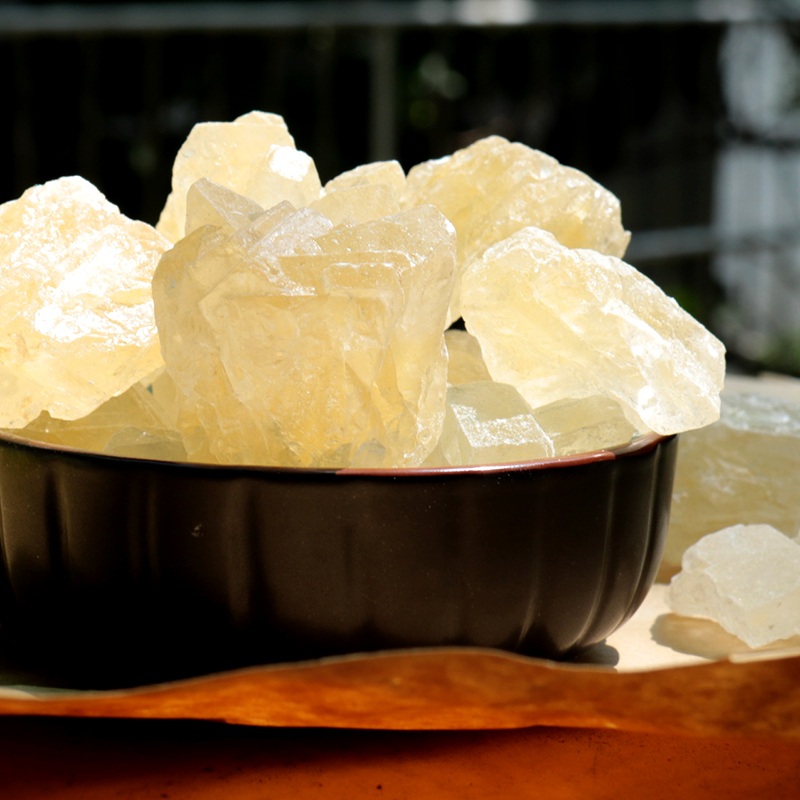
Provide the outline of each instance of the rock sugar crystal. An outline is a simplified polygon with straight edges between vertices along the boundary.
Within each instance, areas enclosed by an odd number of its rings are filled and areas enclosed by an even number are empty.
[[[747,525],[739,524],[705,536],[683,554],[682,569],[671,581],[667,604],[678,614],[711,618],[751,647],[759,647],[800,634],[800,544],[768,525]]]
[[[569,455],[619,447],[631,441],[638,432],[625,414],[620,404],[614,399],[598,395],[594,395],[576,399],[567,397],[536,409],[535,413],[536,419],[552,441],[556,455]]]
[[[231,122],[209,122],[196,124],[179,150],[173,166],[172,188],[156,228],[171,241],[176,242],[185,235],[186,197],[191,186],[199,179],[205,178],[235,191],[265,208],[287,201],[303,207],[319,197],[321,186],[313,160],[305,153],[296,149],[292,138],[282,118],[278,115],[255,111],[244,115]]]
[[[186,454],[181,440],[168,414],[153,393],[138,382],[119,395],[113,397],[85,416],[74,420],[55,419],[45,412],[23,428],[9,431],[29,439],[91,451],[120,455],[138,455],[142,457],[173,460],[185,460]],[[122,443],[135,443],[135,448],[124,448]]]
[[[321,212],[284,202],[260,214],[240,216],[241,226],[200,227],[185,238],[163,257],[154,279],[153,289],[165,363],[179,391],[179,422],[190,458],[201,461],[334,467],[420,464],[436,444],[443,424],[447,361],[443,332],[455,271],[455,231],[443,215],[428,205],[360,224],[337,227]],[[229,190],[217,187],[217,203]]]
[[[405,186],[405,175],[401,166],[395,161],[369,163],[341,174],[329,182],[324,186],[319,199],[311,203],[310,207],[322,212],[336,225],[343,223],[356,224],[369,221],[397,213],[401,210],[400,202]]]
[[[453,328],[445,331],[445,339],[448,355],[448,383],[455,385],[480,381],[491,381],[491,376],[488,371],[477,339],[466,331]]]
[[[631,235],[622,228],[620,205],[616,197],[580,171],[560,164],[550,156],[520,143],[512,143],[499,136],[489,136],[449,156],[417,165],[408,174],[404,203],[408,205],[431,203],[441,210],[457,228],[459,274],[487,248],[525,227],[534,226],[550,231],[564,245],[571,248],[589,248],[622,258]],[[456,283],[450,318],[457,319],[461,312],[459,283]]]
[[[720,419],[712,425],[682,435],[678,456],[670,522],[660,576],[663,581],[679,570],[683,552],[706,534],[739,523],[751,524],[758,523],[768,524],[793,537],[800,528],[800,404],[751,392],[722,395]]]
[[[717,420],[725,367],[723,345],[650,280],[620,259],[591,250],[565,248],[547,231],[528,226],[487,250],[464,273],[462,284],[462,312],[468,331],[477,337],[493,380],[515,385],[533,409],[567,398],[577,399],[597,395],[616,400],[637,430],[669,434],[706,425]]]
[[[80,177],[65,177],[28,189],[19,199],[0,205],[0,427],[22,427],[46,411],[59,419],[81,418],[161,365],[151,292],[151,278],[160,257],[170,244],[148,224],[128,219],[93,186]]]
[[[447,410],[444,427],[439,446],[446,463],[452,466],[500,463],[531,460],[549,457],[555,454],[553,443],[536,420],[531,409],[513,386],[491,381],[479,381],[450,386],[447,391]]]

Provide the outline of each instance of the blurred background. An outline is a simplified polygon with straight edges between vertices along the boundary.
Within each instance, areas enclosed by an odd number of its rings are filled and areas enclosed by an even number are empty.
[[[493,132],[525,143],[589,174],[621,198],[624,224],[634,234],[626,259],[647,274],[726,342],[732,367],[744,372],[768,369],[800,374],[800,0],[380,0],[286,2],[54,3],[0,1],[0,74],[5,76],[0,133],[0,203],[18,197],[29,185],[75,173],[92,181],[126,214],[155,224],[168,192],[172,159],[195,122],[230,119],[255,108],[283,114],[299,148],[313,156],[323,181],[368,160],[397,158],[404,167],[449,153]]]

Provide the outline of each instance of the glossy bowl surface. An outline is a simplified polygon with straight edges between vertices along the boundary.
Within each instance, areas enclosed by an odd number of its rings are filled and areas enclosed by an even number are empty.
[[[565,658],[603,639],[635,612],[654,579],[666,532],[678,438],[647,436],[621,449],[512,465],[384,471],[288,469],[200,465],[111,457],[51,446],[0,433],[0,634],[23,650],[84,667],[89,662],[124,684],[245,665],[385,649],[450,645],[493,647],[541,657]]]

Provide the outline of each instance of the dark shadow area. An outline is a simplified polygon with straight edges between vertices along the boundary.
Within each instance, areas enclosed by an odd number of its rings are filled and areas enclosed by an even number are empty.
[[[254,108],[283,114],[299,148],[313,156],[323,181],[374,158],[397,158],[405,168],[451,152],[491,133],[546,151],[563,163],[584,170],[620,197],[625,225],[634,231],[709,224],[714,165],[724,113],[718,66],[721,25],[539,25],[517,27],[394,27],[381,31],[346,24],[232,33],[125,33],[0,37],[0,67],[9,78],[5,125],[0,128],[0,148],[10,155],[0,175],[0,200],[13,199],[33,184],[76,173],[95,183],[128,216],[155,224],[168,193],[172,160],[193,124],[206,120],[227,121]],[[645,252],[635,265],[658,280],[705,322],[719,297],[709,273],[707,252],[655,258]],[[371,111],[378,96],[385,96],[389,119],[375,121]],[[395,58],[380,60],[387,46]]]
[[[567,663],[584,664],[613,667],[619,663],[620,656],[618,650],[604,642],[601,642],[579,653],[570,658]]]
[[[543,727],[506,731],[369,731],[243,727],[193,721],[52,719],[27,717],[0,719],[0,774],[4,775],[3,796],[8,800],[44,797],[208,797],[436,798],[583,797],[605,798],[645,796],[654,799],[708,797],[721,792],[730,800],[769,797],[773,800],[795,800],[799,745],[789,741],[687,737],[602,730]]]

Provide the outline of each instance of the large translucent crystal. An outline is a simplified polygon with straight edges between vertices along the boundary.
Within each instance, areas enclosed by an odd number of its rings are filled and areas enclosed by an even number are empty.
[[[663,581],[679,569],[683,552],[701,537],[713,531],[739,523],[766,523],[789,535],[795,535],[800,527],[800,404],[758,394],[723,394],[720,420],[705,428],[683,434],[679,449],[670,522],[660,576]]]
[[[674,612],[688,616],[702,616],[711,618],[751,647],[759,647],[800,634],[800,545],[770,526],[760,525],[735,525],[703,537],[683,554],[682,571],[672,579],[668,595],[668,603]]]
[[[64,177],[27,190],[19,199],[0,205],[0,427],[22,427],[45,410],[59,419],[81,418],[161,365],[150,284],[158,259],[169,243],[149,225],[128,219],[93,186],[80,177]]]
[[[162,259],[153,282],[164,360],[179,390],[180,425],[191,459],[206,461],[328,467],[409,465],[421,463],[434,446],[443,423],[446,380],[446,353],[442,333],[454,276],[455,232],[445,218],[432,207],[419,208],[371,222],[337,228],[321,213],[282,203],[232,232],[226,227],[202,227],[191,233]]]
[[[512,143],[499,136],[490,136],[444,158],[419,164],[409,171],[404,202],[406,206],[431,203],[441,210],[457,228],[459,274],[487,248],[525,227],[532,225],[550,231],[564,245],[571,248],[588,248],[619,257],[624,255],[630,236],[622,227],[620,205],[616,197],[580,171],[560,164],[550,156],[519,143]],[[455,289],[450,318],[455,320],[461,312],[459,283]]]
[[[191,186],[202,177],[236,191],[266,209],[286,200],[297,206],[305,206],[319,197],[321,186],[313,160],[307,154],[297,150],[282,118],[278,115],[255,111],[244,115],[231,122],[209,122],[195,125],[177,154],[173,168],[172,189],[156,228],[171,241],[176,242],[185,235],[186,197]]]
[[[454,466],[477,464],[491,464],[538,459],[554,455],[553,443],[535,419],[531,409],[514,387],[505,384],[488,381],[479,381],[449,387],[447,391],[447,413],[439,446],[447,464]]]
[[[651,281],[621,260],[590,250],[572,250],[561,245],[551,233],[529,226],[489,249],[464,274],[462,286],[462,310],[467,329],[479,340],[487,366],[495,380],[515,385],[533,409],[567,398],[577,399],[597,395],[616,399],[637,430],[668,434],[706,425],[717,419],[725,366],[723,345]]]

